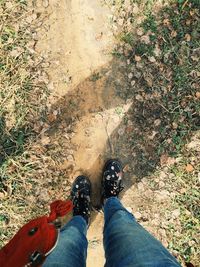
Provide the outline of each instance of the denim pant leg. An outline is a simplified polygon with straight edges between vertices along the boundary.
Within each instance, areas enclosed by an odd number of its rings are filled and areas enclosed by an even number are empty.
[[[180,264],[176,260],[161,243],[157,240],[151,235],[138,223],[136,221],[133,215],[127,211],[116,197],[110,197],[106,202],[104,208],[105,219],[104,234],[104,244],[106,260],[105,267],[180,267]]]
[[[74,216],[63,228],[60,233],[59,241],[56,247],[50,255],[46,259],[42,267],[86,267],[87,248],[88,244],[86,237],[87,228],[87,224],[85,220],[80,216]]]

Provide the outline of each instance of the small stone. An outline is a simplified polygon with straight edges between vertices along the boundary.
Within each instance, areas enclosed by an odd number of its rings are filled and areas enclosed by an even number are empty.
[[[43,0],[42,4],[43,6],[43,7],[47,8],[49,5],[49,0]]]
[[[67,158],[68,161],[74,161],[74,157],[72,155],[68,155]]]
[[[161,124],[161,120],[160,119],[156,119],[154,122],[154,124],[156,127],[160,125]]]

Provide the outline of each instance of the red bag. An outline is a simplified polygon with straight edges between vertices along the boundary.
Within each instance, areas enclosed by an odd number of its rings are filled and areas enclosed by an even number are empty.
[[[14,237],[10,240],[8,244],[3,247],[0,251],[0,267],[15,267],[36,266],[40,266],[43,262],[45,258],[55,247],[57,243],[59,235],[59,230],[55,228],[55,224],[52,222],[59,217],[61,217],[72,211],[73,205],[70,200],[64,201],[59,200],[54,202],[50,205],[51,211],[49,216],[44,216],[33,220],[28,223],[22,227]]]

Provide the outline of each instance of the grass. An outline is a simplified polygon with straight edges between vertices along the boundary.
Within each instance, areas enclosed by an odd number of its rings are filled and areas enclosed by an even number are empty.
[[[180,208],[181,212],[179,219],[180,225],[169,224],[167,230],[170,241],[169,248],[178,252],[182,262],[198,262],[199,251],[196,234],[199,227],[199,181],[198,175],[200,171],[198,150],[188,154],[185,148],[191,137],[200,129],[199,72],[200,67],[199,56],[200,29],[199,16],[199,1],[168,1],[168,4],[159,9],[155,8],[157,1],[149,1],[131,1],[132,5],[137,4],[139,8],[137,13],[125,12],[125,21],[130,18],[131,26],[123,28],[119,36],[121,50],[116,48],[113,54],[127,63],[127,75],[132,72],[130,85],[120,94],[132,99],[134,104],[124,120],[133,122],[134,128],[130,133],[128,144],[135,155],[136,165],[135,174],[139,177],[160,173],[160,158],[165,155],[175,158],[182,157],[181,161],[177,163],[169,170],[172,175],[165,182],[168,190],[176,193],[171,208]],[[47,185],[52,194],[56,186],[63,181],[68,173],[57,170],[55,162],[59,162],[60,154],[59,145],[51,143],[53,153],[46,148],[50,144],[39,146],[35,142],[38,132],[34,130],[35,125],[42,121],[41,117],[45,114],[45,109],[47,94],[46,86],[38,80],[40,65],[35,64],[36,56],[32,51],[33,43],[32,34],[35,28],[25,20],[30,14],[25,0],[15,0],[9,1],[0,0],[0,7],[1,11],[0,16],[0,112],[0,197],[1,201],[0,222],[0,246],[6,243],[24,222],[40,213],[42,204],[37,198],[41,193],[37,191]],[[185,165],[193,161],[194,171],[189,173],[185,171]],[[92,74],[91,80],[95,82],[101,77],[99,72]],[[137,33],[135,29],[142,28],[146,43]],[[110,1],[118,5],[125,11],[124,1]],[[124,114],[120,107],[114,111],[120,116]],[[156,185],[154,180],[149,180],[154,189]],[[70,102],[72,106],[76,108],[76,103]],[[39,183],[43,180],[47,183],[44,185]],[[143,19],[138,22],[138,15]],[[152,139],[152,133],[156,134]]]
[[[40,67],[39,65],[36,70],[34,65],[36,58],[32,48],[34,44],[32,37],[32,32],[34,32],[34,27],[28,23],[26,19],[30,15],[26,0],[17,0],[7,1],[1,0],[0,3],[0,93],[0,133],[1,137],[0,142],[0,196],[1,200],[0,225],[0,246],[15,232],[21,222],[19,218],[24,222],[23,214],[25,209],[29,214],[30,208],[24,197],[28,195],[27,188],[27,183],[24,178],[30,178],[36,168],[36,164],[30,159],[28,151],[31,144],[36,137],[36,132],[32,129],[36,120],[41,117],[41,111],[45,111],[45,106],[47,95],[46,85],[38,81],[38,71]],[[16,225],[12,223],[15,219]]]
[[[168,248],[178,251],[182,262],[198,262],[199,249],[196,235],[199,227],[199,182],[197,177],[199,170],[199,151],[189,156],[185,148],[191,138],[200,128],[200,101],[199,97],[200,67],[199,55],[200,43],[200,24],[199,1],[165,1],[165,6],[157,5],[156,1],[131,1],[132,5],[136,5],[139,11],[136,13],[128,11],[126,5],[120,0],[118,14],[124,18],[124,27],[121,27],[119,35],[120,42],[118,50],[113,54],[127,62],[127,77],[132,77],[129,88],[120,94],[127,98],[132,98],[134,103],[128,115],[129,120],[133,122],[134,128],[129,137],[130,147],[136,156],[136,163],[135,174],[139,177],[143,177],[161,170],[160,163],[161,156],[176,158],[181,156],[185,161],[175,165],[171,171],[175,176],[166,182],[166,187],[177,192],[177,188],[185,188],[185,193],[177,193],[171,208],[177,207],[181,209],[180,223],[181,227],[177,230],[178,225],[173,225],[167,230],[171,241]],[[185,172],[184,167],[191,158],[195,160],[195,172],[189,173]],[[127,27],[126,21],[132,21],[131,26]],[[139,28],[143,30],[142,34],[137,34]],[[155,134],[154,139],[149,137]],[[131,85],[132,79],[134,86]]]

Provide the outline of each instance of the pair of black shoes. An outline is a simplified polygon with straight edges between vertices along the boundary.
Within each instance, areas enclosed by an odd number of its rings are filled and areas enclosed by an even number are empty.
[[[88,224],[90,218],[92,205],[91,204],[91,183],[88,177],[84,176],[78,176],[75,180],[72,186],[71,194],[71,198],[74,206],[73,213],[74,216],[79,215],[83,217],[86,221]],[[111,197],[118,197],[119,193],[123,190],[122,179],[122,173],[123,175],[122,167],[119,161],[117,160],[111,159],[106,162],[106,163],[103,170],[102,187],[102,204],[103,204],[105,200]]]

